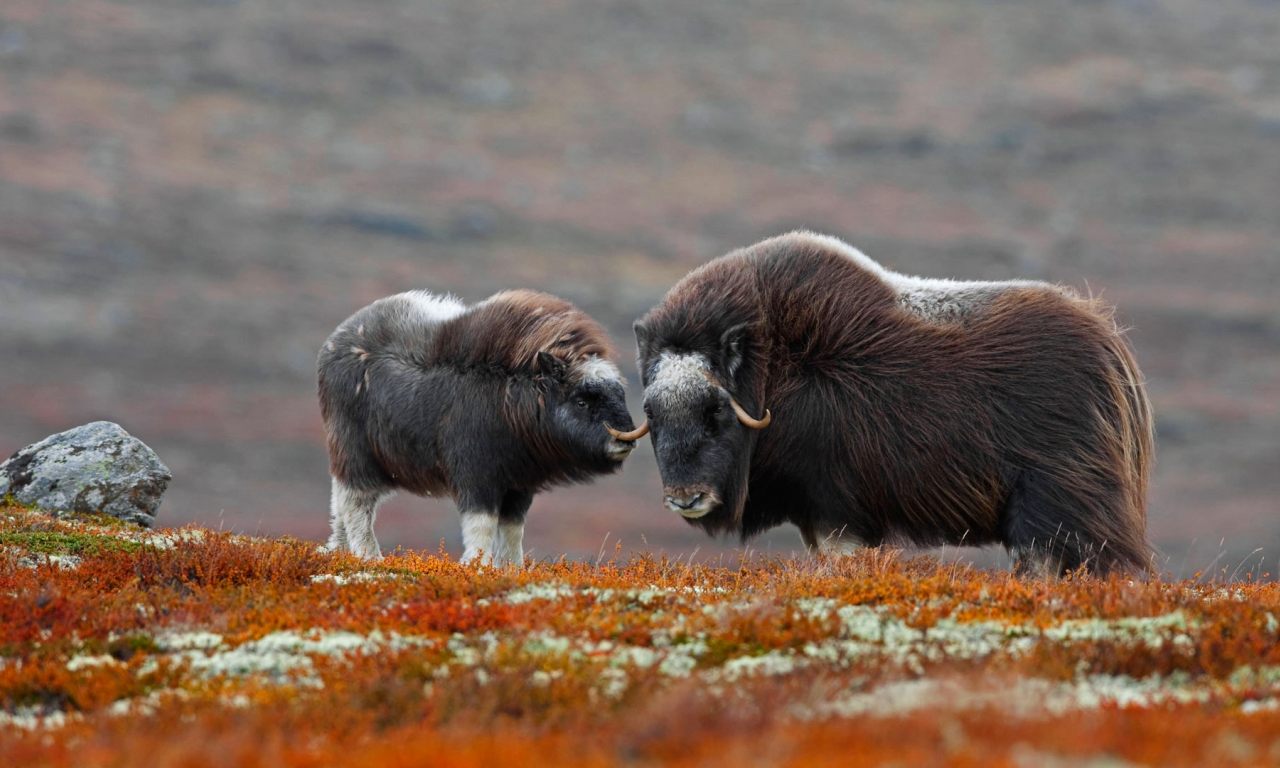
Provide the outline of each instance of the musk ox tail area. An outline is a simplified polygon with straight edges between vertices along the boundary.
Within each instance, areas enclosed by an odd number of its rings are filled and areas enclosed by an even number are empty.
[[[1079,326],[1082,356],[1075,358],[1079,373],[1087,371],[1087,383],[1062,371],[1064,392],[1072,400],[1080,428],[1051,432],[1061,444],[1061,450],[1047,450],[1036,464],[1022,473],[1013,486],[1006,514],[1006,544],[1019,560],[1019,571],[1047,575],[1085,568],[1096,574],[1150,572],[1153,554],[1146,537],[1146,492],[1154,460],[1153,415],[1140,371],[1122,330],[1114,322],[1112,308],[1097,299],[1068,296],[1085,322]]]
[[[1129,527],[1136,532],[1134,541],[1115,553],[1117,560],[1111,561],[1112,567],[1130,570],[1147,570],[1151,568],[1152,553],[1145,537],[1147,487],[1154,464],[1154,418],[1141,372],[1121,329],[1117,328],[1109,310],[1106,316],[1112,328],[1108,349],[1113,367],[1113,375],[1109,381],[1113,400],[1116,404],[1116,420],[1111,438],[1121,459],[1119,463],[1125,472],[1124,483],[1128,498],[1125,511],[1129,518]],[[1104,558],[1099,568],[1105,570],[1108,561]]]
[[[407,371],[421,367],[441,326],[463,314],[467,307],[451,296],[439,296],[423,291],[410,291],[380,299],[357,311],[337,327],[322,346],[317,361],[319,404],[329,446],[331,474],[358,491],[370,492],[388,485],[390,478],[369,451],[354,448],[368,444],[367,428],[373,419],[374,389],[380,395],[403,384]]]

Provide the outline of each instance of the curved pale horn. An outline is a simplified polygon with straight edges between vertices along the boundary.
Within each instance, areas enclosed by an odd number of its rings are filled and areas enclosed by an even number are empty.
[[[627,442],[636,440],[646,435],[649,431],[649,426],[647,421],[632,432],[621,432],[613,428],[606,423],[604,426],[611,436],[617,440]]]
[[[739,421],[744,425],[753,429],[762,429],[768,426],[771,421],[771,413],[767,408],[763,418],[758,420],[748,415],[744,409],[732,398],[730,398],[731,405]]]

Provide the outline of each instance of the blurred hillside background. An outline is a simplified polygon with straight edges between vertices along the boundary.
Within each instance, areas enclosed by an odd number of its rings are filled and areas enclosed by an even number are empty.
[[[632,412],[639,415],[631,324],[689,269],[729,250],[799,226],[836,234],[898,271],[968,279],[1043,278],[1091,289],[1118,304],[1154,396],[1160,436],[1149,528],[1176,576],[1210,565],[1245,571],[1280,558],[1280,4],[1273,0],[1094,0],[861,2],[709,0],[3,0],[0,4],[0,455],[90,419],[113,419],[154,447],[175,473],[159,521],[322,539],[327,535],[328,473],[314,393],[314,354],[331,329],[358,307],[381,296],[419,286],[476,301],[499,289],[526,285],[565,296],[608,324],[633,384]],[[737,543],[712,541],[663,508],[651,450],[646,442],[616,478],[538,497],[525,543],[536,557],[646,548],[701,558],[732,552]],[[452,505],[402,496],[384,507],[377,530],[383,545],[460,551]],[[775,552],[800,551],[798,536],[784,529],[756,543]]]

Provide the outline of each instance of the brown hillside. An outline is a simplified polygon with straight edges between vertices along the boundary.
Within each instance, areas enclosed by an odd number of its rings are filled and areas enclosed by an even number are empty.
[[[1280,18],[1273,2],[1137,0],[1098,2],[735,3],[622,0],[551,2],[307,0],[73,0],[5,0],[0,11],[0,455],[90,419],[114,419],[154,447],[176,474],[161,521],[320,538],[325,534],[328,481],[314,392],[314,353],[330,329],[366,301],[414,286],[454,292],[472,301],[509,286],[551,290],[604,320],[630,364],[630,323],[691,267],[728,250],[799,225],[837,234],[900,271],[965,278],[1043,277],[1089,288],[1118,304],[1149,380],[1161,432],[1149,525],[1173,572],[1185,576],[1216,557],[1230,566],[1280,552],[1280,145]],[[662,508],[651,456],[644,445],[619,478],[539,498],[526,542],[535,555],[596,554],[606,536],[671,552],[724,551]],[[386,508],[378,529],[384,544],[429,548],[459,537],[450,507],[401,498]],[[783,530],[760,544],[789,553],[799,538]]]

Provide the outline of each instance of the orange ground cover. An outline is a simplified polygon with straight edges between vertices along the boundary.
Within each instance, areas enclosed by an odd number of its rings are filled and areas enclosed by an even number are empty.
[[[541,562],[518,568],[465,567],[444,556],[402,552],[373,564],[290,539],[257,539],[198,529],[150,532],[90,521],[62,521],[10,507],[0,509],[0,754],[7,765],[147,766],[506,765],[851,765],[1076,765],[1100,758],[1159,765],[1254,765],[1280,762],[1280,589],[1271,581],[1089,579],[1042,583],[878,549],[831,561],[766,559],[699,565],[620,553],[605,563]]]

